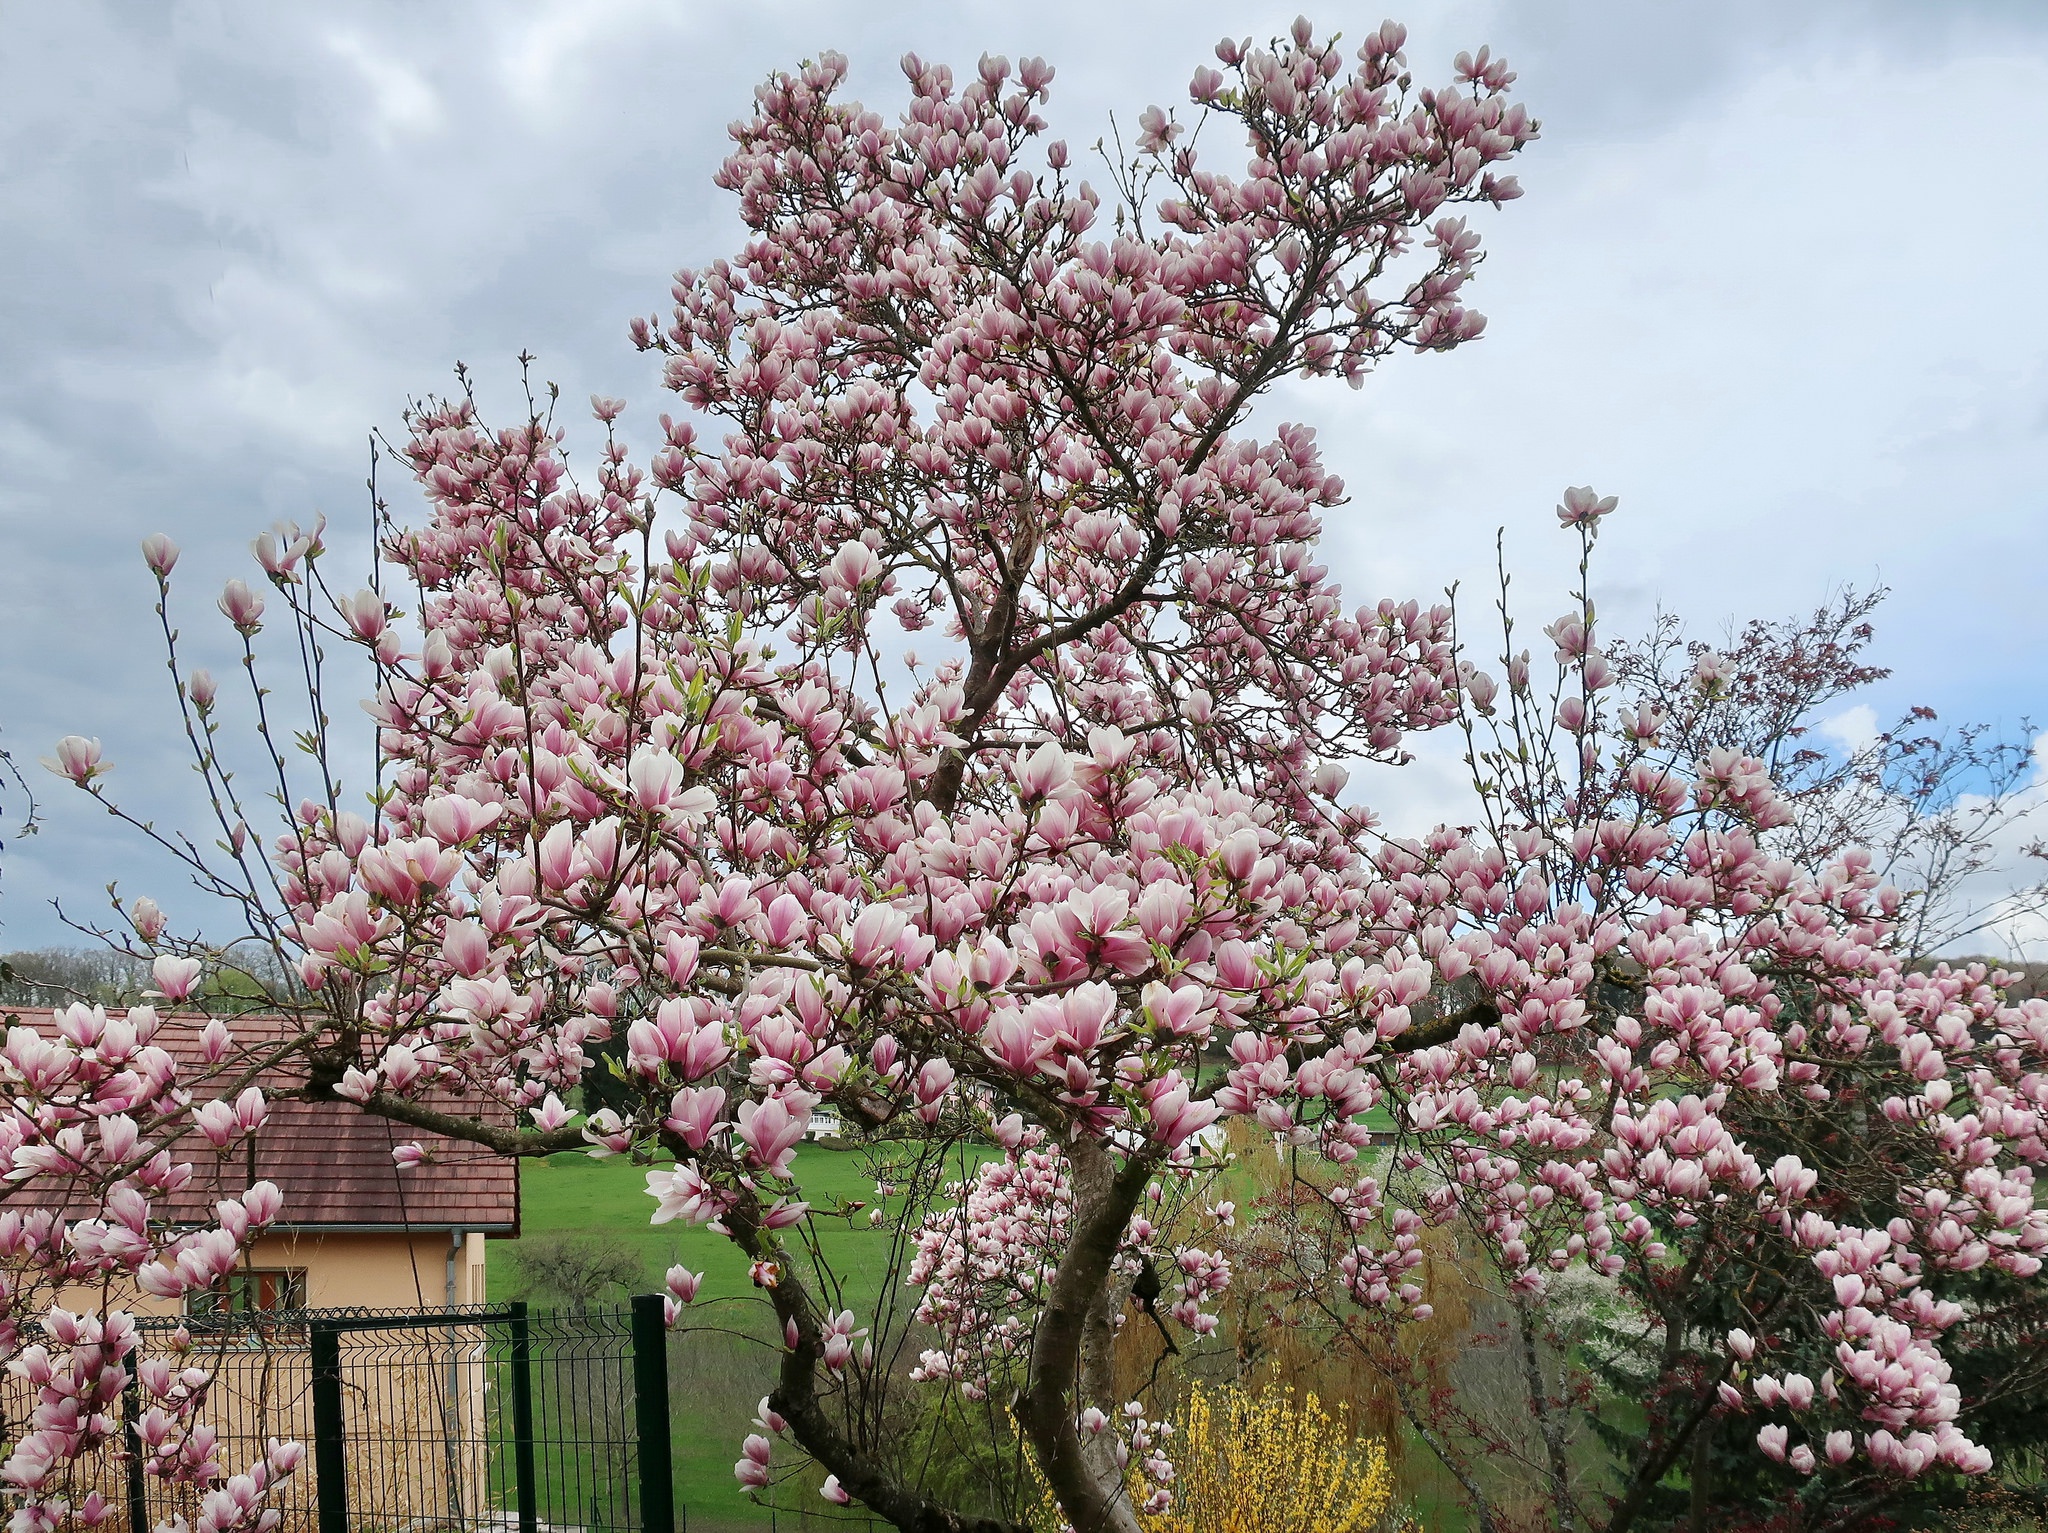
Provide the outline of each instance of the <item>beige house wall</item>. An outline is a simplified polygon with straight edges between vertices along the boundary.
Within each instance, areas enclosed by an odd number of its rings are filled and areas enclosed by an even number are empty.
[[[257,1268],[306,1268],[310,1307],[441,1308],[449,1303],[448,1266],[451,1241],[450,1231],[415,1231],[410,1234],[309,1230],[273,1235],[257,1241],[248,1263]],[[457,1305],[483,1303],[485,1298],[485,1237],[468,1231],[456,1256],[452,1300]]]

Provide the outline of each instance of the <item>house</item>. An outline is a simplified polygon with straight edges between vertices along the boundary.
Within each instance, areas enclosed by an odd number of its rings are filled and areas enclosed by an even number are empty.
[[[258,1179],[274,1182],[284,1195],[282,1219],[256,1241],[241,1267],[214,1293],[187,1297],[185,1313],[341,1307],[431,1309],[484,1302],[488,1239],[518,1237],[519,1174],[517,1161],[366,1114],[352,1103],[273,1100],[264,1125],[223,1160],[201,1145],[182,1147],[196,1174],[184,1191],[156,1203],[155,1216],[173,1225],[206,1222],[217,1199],[237,1195]],[[199,1067],[199,1034],[206,1018],[164,1017],[153,1042],[180,1060],[181,1072]],[[276,1017],[244,1017],[231,1023],[239,1048],[282,1038],[293,1024]],[[427,1145],[431,1156],[411,1170],[398,1167],[393,1150],[413,1141]],[[52,1013],[16,1008],[6,1015],[47,1032]],[[177,1303],[139,1296],[133,1307],[140,1314],[176,1312]],[[275,1068],[256,1077],[258,1087],[288,1085],[288,1072]],[[36,1200],[32,1183],[0,1198],[17,1204]],[[450,1096],[429,1105],[474,1112]]]
[[[843,1126],[839,1113],[831,1106],[821,1106],[813,1110],[805,1129],[805,1139],[812,1141],[837,1139],[842,1136]]]

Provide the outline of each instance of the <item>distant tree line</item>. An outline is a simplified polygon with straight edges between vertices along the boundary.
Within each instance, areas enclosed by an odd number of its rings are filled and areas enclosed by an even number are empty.
[[[78,1001],[112,1007],[126,1007],[140,1002],[151,978],[147,961],[113,950],[52,947],[0,954],[0,1006],[55,1007]]]
[[[51,1008],[78,1002],[121,1009],[144,1002],[152,983],[149,960],[112,948],[50,947],[0,953],[0,1007]],[[267,953],[247,955],[242,968],[225,970],[209,978],[206,999],[229,1004],[241,1001],[244,1010],[271,997],[293,994],[292,978]]]

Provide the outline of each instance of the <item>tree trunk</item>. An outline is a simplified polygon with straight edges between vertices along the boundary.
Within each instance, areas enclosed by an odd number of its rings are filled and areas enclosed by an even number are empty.
[[[1568,1454],[1564,1436],[1548,1398],[1530,1298],[1517,1291],[1512,1298],[1517,1315],[1525,1376],[1531,1407],[1546,1453],[1553,1512],[1560,1533],[1568,1533],[1576,1521],[1570,1490]]]
[[[1083,1137],[1067,1148],[1075,1202],[1072,1232],[1036,1335],[1029,1383],[1018,1401],[1018,1415],[1037,1462],[1075,1533],[1142,1533],[1113,1452],[1119,1415],[1113,1394],[1112,1355],[1115,1330],[1110,1267],[1155,1164],[1149,1157],[1133,1156],[1120,1171],[1103,1145]],[[1083,1433],[1078,1418],[1090,1404],[1103,1411],[1111,1423],[1101,1432]]]

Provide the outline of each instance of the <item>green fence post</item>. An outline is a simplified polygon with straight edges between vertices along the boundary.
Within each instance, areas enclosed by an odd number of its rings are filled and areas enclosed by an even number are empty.
[[[319,1533],[349,1533],[339,1338],[339,1327],[316,1320],[311,1327],[312,1395]]]
[[[631,1326],[633,1347],[642,1533],[675,1533],[667,1359],[667,1332],[664,1301],[661,1295],[637,1295],[631,1300]]]
[[[148,1514],[143,1442],[140,1435],[139,1424],[143,1410],[139,1386],[132,1372],[123,1389],[123,1412],[127,1455],[127,1491],[128,1511],[131,1533],[152,1533]]]
[[[518,1526],[521,1533],[537,1533],[538,1519],[531,1372],[531,1338],[527,1302],[513,1301],[509,1317],[514,1449]]]

